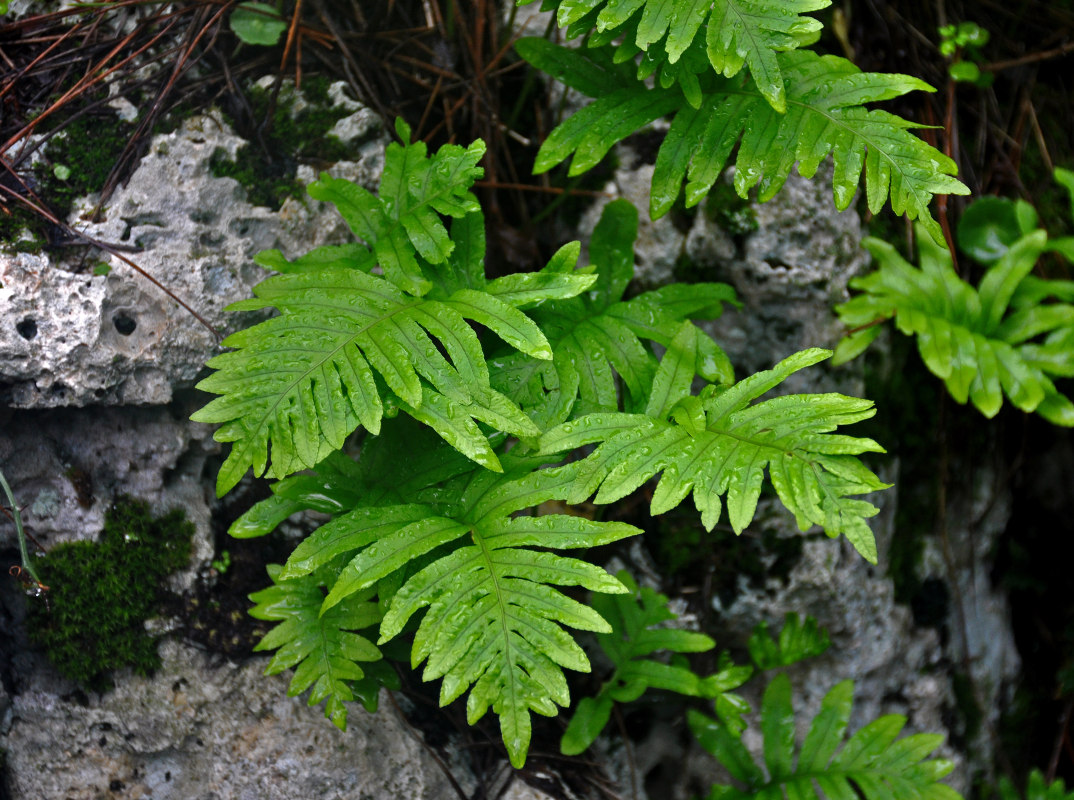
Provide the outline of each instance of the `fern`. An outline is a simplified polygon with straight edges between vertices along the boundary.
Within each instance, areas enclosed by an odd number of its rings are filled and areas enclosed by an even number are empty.
[[[595,442],[603,442],[584,462],[566,500],[577,503],[596,492],[596,503],[610,503],[622,498],[659,472],[664,473],[652,496],[651,513],[655,516],[676,507],[690,492],[708,530],[720,519],[724,494],[732,527],[739,534],[754,516],[766,467],[780,501],[793,513],[802,531],[816,523],[830,536],[845,535],[868,561],[877,563],[876,543],[865,520],[878,512],[871,503],[849,497],[888,487],[854,457],[865,452],[884,452],[874,441],[829,433],[839,425],[867,419],[875,413],[871,402],[836,394],[784,396],[750,404],[796,371],[830,357],[830,350],[805,350],[728,388],[709,386],[695,397],[680,365],[693,363],[688,324],[684,326],[662,361],[654,381],[647,414],[592,414],[556,427],[541,438],[542,453],[561,453]]]
[[[551,361],[537,361],[520,352],[493,359],[492,384],[529,413],[542,430],[581,414],[619,409],[620,399],[614,375],[619,375],[628,396],[626,407],[643,409],[658,365],[655,356],[642,342],[642,338],[669,347],[685,318],[710,319],[720,315],[723,302],[738,305],[733,289],[724,283],[676,284],[621,301],[634,270],[633,246],[637,230],[637,211],[627,200],[616,200],[606,205],[592,238],[589,252],[598,271],[594,284],[582,296],[547,301],[531,312],[531,317],[547,335],[554,354]],[[734,373],[725,353],[707,336],[691,325],[696,342],[696,362],[682,366],[691,379],[695,373],[712,382],[732,383]],[[577,255],[568,258],[554,258],[542,273],[566,275]]]
[[[568,29],[568,38],[594,27],[597,34],[590,40],[591,47],[622,39],[616,55],[620,61],[644,51],[643,70],[652,70],[659,64],[675,65],[685,54],[687,63],[693,54],[707,60],[706,66],[729,78],[735,76],[747,64],[755,83],[766,100],[780,113],[786,110],[784,83],[776,53],[793,49],[810,42],[822,28],[820,21],[800,15],[828,7],[831,0],[721,0],[666,3],[659,0],[558,0],[543,7],[557,6],[557,24]],[[519,4],[524,5],[533,0],[522,0]]]
[[[378,689],[385,676],[374,671],[369,676],[359,663],[380,661],[381,653],[370,640],[355,632],[376,626],[383,615],[376,602],[370,600],[372,592],[355,595],[321,615],[323,574],[309,575],[293,580],[283,580],[280,565],[268,565],[268,571],[275,584],[249,597],[256,604],[250,613],[254,618],[279,622],[253,650],[277,650],[264,672],[271,675],[293,667],[294,674],[288,689],[289,697],[310,690],[309,705],[325,702],[325,714],[339,729],[345,729],[347,714],[345,701],[355,700],[355,684],[365,681]],[[364,693],[372,698],[366,703],[375,709],[376,690]]]
[[[387,608],[380,630],[381,645],[401,633],[409,618],[428,606],[414,637],[412,665],[427,661],[424,680],[442,678],[440,702],[446,705],[468,690],[467,715],[472,725],[492,707],[499,716],[503,739],[513,765],[523,765],[530,738],[530,711],[551,716],[570,700],[562,667],[588,672],[589,659],[560,625],[591,631],[611,630],[598,613],[549,586],[581,586],[596,592],[625,592],[623,585],[604,570],[577,559],[555,555],[545,549],[589,548],[639,533],[633,526],[563,515],[511,516],[514,512],[563,496],[574,479],[575,466],[531,471],[540,461],[506,458],[507,471],[501,475],[483,470],[469,472],[415,497],[419,502],[354,509],[317,530],[297,547],[280,576],[288,580],[307,575],[340,557],[349,560],[323,599],[323,615],[361,592],[379,591]]]
[[[262,262],[286,272],[257,285],[254,298],[230,305],[229,310],[279,309],[280,315],[228,337],[223,344],[237,349],[209,360],[217,371],[197,385],[220,396],[191,417],[200,422],[223,423],[214,438],[234,445],[217,478],[221,496],[249,469],[280,478],[323,461],[360,425],[375,435],[385,414],[399,408],[429,426],[466,456],[489,469],[500,470],[499,462],[478,422],[517,436],[536,436],[541,432],[513,402],[492,387],[481,344],[469,320],[482,324],[529,357],[549,361],[553,355],[543,332],[515,306],[576,295],[597,280],[594,275],[554,273],[510,276],[486,283],[483,271],[483,217],[460,197],[475,173],[458,165],[481,149],[445,146],[432,159],[424,159],[424,146],[397,147],[386,164],[380,201],[356,185],[326,176],[309,188],[314,196],[333,201],[358,234],[377,243],[373,252],[354,245],[320,249],[292,264],[272,250]],[[433,208],[456,214],[450,237],[433,212]],[[384,260],[386,241],[398,268],[392,271]],[[367,272],[376,262],[384,266],[384,277]],[[419,256],[402,258],[412,240]],[[419,283],[424,297],[406,293]],[[443,258],[434,270],[429,258]]]
[[[880,265],[875,273],[854,279],[849,285],[864,292],[836,309],[841,319],[850,329],[870,325],[841,341],[835,357],[839,364],[862,352],[880,331],[873,323],[893,316],[900,331],[917,336],[918,349],[928,369],[944,381],[952,397],[959,403],[970,401],[989,419],[1001,409],[1004,393],[1019,410],[1037,413],[1057,425],[1074,426],[1074,404],[1056,389],[1052,378],[1074,376],[1074,305],[1068,302],[1044,304],[1040,301],[1054,294],[1074,300],[1066,283],[1037,280],[1029,275],[1046,245],[1047,234],[1041,229],[1020,238],[989,268],[976,290],[956,275],[949,252],[926,237],[918,236],[920,270],[904,260],[889,243],[867,238],[865,246]]]
[[[958,800],[958,793],[938,781],[954,768],[949,761],[924,759],[944,741],[938,734],[916,734],[897,739],[907,719],[899,715],[887,715],[872,722],[843,743],[852,707],[853,681],[843,681],[827,693],[800,748],[795,747],[795,722],[790,681],[784,673],[770,681],[762,700],[760,725],[764,739],[763,754],[768,777],[754,761],[739,738],[731,734],[723,725],[694,710],[687,713],[690,726],[704,748],[714,755],[745,788],[723,785],[713,785],[709,800],[768,800],[785,796],[801,800],[863,797],[868,800]]]
[[[676,617],[667,607],[667,597],[647,587],[639,587],[624,570],[616,576],[630,591],[630,595],[594,596],[592,606],[611,626],[611,631],[597,635],[597,642],[615,668],[596,696],[582,698],[561,740],[561,751],[566,755],[576,755],[587,749],[606,726],[614,703],[634,701],[652,687],[690,696],[716,698],[742,684],[752,673],[751,668],[726,665],[716,674],[703,678],[692,671],[686,663],[658,661],[647,657],[658,651],[668,651],[675,654],[705,652],[714,648],[715,642],[705,634],[660,626]]]
[[[771,636],[766,622],[759,623],[749,638],[747,645],[751,658],[760,670],[767,670],[788,666],[806,659],[818,656],[825,652],[830,645],[830,640],[826,631],[818,626],[816,619],[808,616],[803,624],[797,613],[791,612],[785,616],[784,624],[777,639]]]
[[[799,50],[775,55],[786,81],[786,113],[772,107],[754,81],[731,80],[704,73],[694,89],[668,82],[649,87],[637,77],[631,64],[617,64],[605,49],[576,52],[541,39],[529,38],[518,41],[517,50],[525,60],[596,100],[556,128],[541,147],[533,170],[543,172],[573,155],[569,175],[578,174],[596,165],[616,142],[666,114],[676,115],[658,153],[652,181],[650,212],[654,219],[669,211],[686,180],[686,206],[695,205],[713,186],[735,145],[741,140],[735,160],[735,189],[743,198],[754,185],[762,202],[776,195],[796,163],[799,174],[810,178],[829,153],[833,155],[835,205],[844,210],[853,200],[863,169],[869,210],[877,213],[889,198],[893,211],[921,221],[937,240],[942,236],[927,208],[934,193],[966,194],[969,190],[954,178],[955,162],[907,131],[915,125],[885,111],[866,109],[862,104],[895,98],[914,90],[932,91],[927,84],[909,76],[861,72],[846,59]]]
[[[1074,800],[1074,791],[1068,792],[1062,779],[1047,783],[1043,774],[1039,770],[1033,769],[1028,777],[1026,791],[1024,796],[1025,800]],[[1000,800],[1022,800],[1022,796],[1007,777],[1002,777],[999,784],[999,794]]]

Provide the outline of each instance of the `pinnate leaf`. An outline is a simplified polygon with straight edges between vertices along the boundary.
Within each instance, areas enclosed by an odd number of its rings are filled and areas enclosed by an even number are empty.
[[[658,473],[662,473],[650,506],[654,516],[677,506],[690,492],[706,528],[711,530],[722,514],[721,496],[725,496],[730,523],[740,533],[754,516],[766,468],[780,501],[794,514],[801,530],[819,524],[829,536],[843,535],[873,564],[877,558],[876,543],[865,520],[878,512],[874,505],[852,497],[888,487],[855,457],[863,452],[884,452],[874,441],[832,433],[837,427],[866,419],[876,413],[870,401],[834,394],[788,395],[752,403],[794,372],[831,356],[830,351],[812,349],[790,356],[770,370],[758,373],[728,388],[707,387],[700,395],[681,398],[668,419],[626,413],[596,413],[566,422],[541,436],[542,453],[560,453],[601,441],[600,446],[582,462],[568,500],[577,503],[596,492],[596,503],[611,503],[629,494]],[[671,350],[664,359],[677,357]]]

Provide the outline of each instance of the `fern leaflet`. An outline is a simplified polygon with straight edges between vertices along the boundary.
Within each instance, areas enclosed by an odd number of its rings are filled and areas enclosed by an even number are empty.
[[[688,723],[702,745],[720,761],[744,789],[728,785],[715,785],[709,795],[710,800],[766,800],[786,796],[797,800],[862,797],[866,800],[962,800],[956,791],[938,781],[954,769],[950,761],[925,758],[944,741],[939,734],[916,734],[897,739],[907,720],[899,715],[888,715],[871,722],[843,743],[852,707],[853,681],[843,681],[827,693],[800,748],[795,748],[795,723],[790,681],[784,673],[772,679],[763,696],[760,723],[764,739],[764,760],[768,777],[754,761],[739,738],[731,734],[726,727],[696,711],[688,711]]]
[[[516,44],[521,57],[597,100],[558,126],[540,148],[534,170],[542,173],[573,155],[569,174],[578,174],[597,164],[615,143],[663,115],[674,114],[672,124],[660,148],[652,181],[650,214],[655,219],[669,211],[686,180],[686,206],[695,205],[709,191],[741,138],[735,162],[735,189],[743,198],[754,185],[762,202],[776,195],[796,163],[799,174],[810,178],[830,152],[835,168],[833,186],[836,206],[843,210],[851,203],[864,170],[868,207],[876,214],[889,198],[894,212],[919,219],[938,240],[940,229],[927,210],[934,193],[966,194],[969,190],[954,178],[956,164],[908,131],[915,125],[885,111],[866,109],[863,104],[894,98],[915,90],[933,90],[926,83],[905,75],[863,73],[848,60],[799,50],[775,55],[786,79],[786,113],[773,109],[753,80],[732,80],[704,74],[695,92],[659,83],[651,88],[637,78],[630,65],[616,64],[606,49],[579,51],[559,47],[543,39],[526,38]]]
[[[1021,794],[1006,776],[1001,777],[999,784],[999,800],[1028,800],[1074,800],[1074,791],[1068,792],[1062,779],[1057,779],[1050,783],[1046,781],[1045,777],[1039,770],[1035,769],[1030,772],[1027,782],[1025,794]]]
[[[634,270],[633,245],[637,230],[637,210],[626,200],[617,200],[607,204],[591,239],[590,254],[598,271],[590,290],[577,297],[547,301],[530,313],[548,337],[554,353],[552,361],[536,361],[522,353],[493,358],[492,385],[522,406],[543,430],[575,415],[619,408],[619,396],[614,375],[618,373],[629,396],[626,406],[643,409],[658,365],[653,353],[641,343],[643,338],[669,347],[685,318],[708,319],[720,315],[723,303],[737,303],[733,289],[725,284],[674,284],[621,301]],[[733,371],[728,358],[714,341],[692,325],[696,360],[682,369],[714,382],[732,383]],[[573,258],[554,258],[542,273],[568,275]]]
[[[838,426],[866,419],[876,413],[871,401],[835,394],[789,395],[750,404],[794,372],[831,356],[830,350],[805,350],[728,388],[709,386],[698,396],[689,395],[689,382],[679,380],[679,362],[691,354],[670,348],[653,383],[649,415],[617,413],[592,414],[556,427],[541,438],[542,453],[562,453],[587,444],[603,442],[584,462],[566,500],[577,503],[596,492],[596,503],[611,503],[629,494],[658,473],[664,473],[652,497],[651,511],[654,516],[676,507],[690,492],[708,530],[720,519],[724,494],[731,524],[739,534],[754,516],[766,467],[780,501],[793,513],[802,531],[816,523],[830,536],[845,535],[866,560],[877,563],[876,543],[865,520],[879,511],[870,502],[850,497],[888,487],[854,456],[866,452],[884,452],[873,440],[829,433]]]
[[[748,66],[753,79],[766,100],[780,113],[786,110],[784,83],[776,53],[794,49],[809,42],[822,28],[820,21],[801,15],[828,7],[831,0],[692,0],[670,3],[659,0],[558,0],[557,24],[568,29],[568,38],[593,28],[597,31],[590,41],[592,47],[623,40],[617,51],[617,60],[624,60],[640,52],[646,53],[641,69],[650,71],[662,64],[674,65],[686,55],[698,54],[704,66],[731,78]],[[521,0],[520,6],[533,0]]]
[[[830,640],[826,631],[819,627],[815,618],[807,616],[804,624],[795,612],[790,612],[786,616],[778,638],[773,638],[769,633],[767,623],[763,621],[756,626],[747,643],[751,658],[760,670],[766,670],[788,666],[803,660],[821,655],[830,647]]]
[[[418,502],[376,507],[359,507],[320,528],[295,549],[281,576],[289,580],[308,574],[339,557],[350,559],[324,599],[322,614],[376,586],[388,608],[380,627],[380,644],[398,635],[412,616],[427,607],[413,641],[412,665],[427,661],[424,680],[442,678],[440,704],[446,705],[470,689],[466,710],[472,725],[492,707],[497,715],[511,762],[517,767],[523,765],[530,738],[530,711],[550,716],[570,702],[563,667],[588,672],[589,660],[561,625],[592,631],[610,630],[598,613],[554,589],[551,585],[580,586],[596,592],[625,592],[621,583],[603,570],[578,559],[556,555],[547,549],[589,548],[639,533],[633,526],[563,515],[511,516],[516,512],[551,499],[562,499],[575,479],[575,466],[531,471],[540,461],[503,458],[508,470],[502,475],[479,469],[417,495]]]
[[[1042,229],[1021,237],[990,267],[976,290],[956,275],[949,252],[926,237],[919,236],[920,270],[904,260],[889,243],[869,238],[863,243],[881,266],[875,273],[852,280],[850,286],[864,292],[836,309],[841,319],[850,328],[872,325],[843,339],[835,355],[839,364],[862,352],[880,331],[873,323],[893,316],[900,331],[916,335],[919,352],[929,370],[944,381],[952,397],[959,403],[970,401],[989,419],[1001,409],[1004,393],[1020,410],[1038,413],[1054,424],[1074,427],[1074,404],[1054,387],[1053,377],[1074,377],[1074,305],[1065,302],[1045,304],[1039,302],[1058,291],[1062,295],[1067,287],[1061,282],[1040,281],[1029,274],[1046,245],[1047,235]]]
[[[667,608],[668,598],[647,587],[639,587],[624,570],[616,576],[631,591],[630,595],[594,596],[592,606],[611,626],[611,632],[597,634],[598,644],[615,667],[613,674],[605,681],[598,695],[581,699],[561,741],[561,751],[566,755],[576,755],[588,748],[607,724],[614,702],[632,702],[652,687],[690,696],[714,698],[742,684],[752,673],[751,668],[726,665],[717,673],[704,678],[696,674],[682,658],[667,663],[647,657],[659,651],[668,651],[675,654],[706,652],[716,645],[706,634],[662,626],[677,617]]]
[[[275,585],[249,596],[256,605],[249,612],[254,618],[279,622],[253,650],[258,651],[276,649],[276,653],[267,665],[265,673],[271,675],[293,667],[294,674],[288,690],[289,697],[310,689],[309,705],[325,702],[325,714],[339,729],[345,729],[347,714],[345,701],[355,700],[354,684],[364,681],[378,687],[384,678],[375,668],[370,675],[358,664],[381,660],[381,653],[370,640],[355,632],[373,627],[382,620],[382,612],[375,601],[370,601],[372,592],[355,595],[321,615],[323,575],[307,575],[295,580],[282,579],[280,565],[268,565],[268,572]],[[367,692],[375,703],[375,692]]]

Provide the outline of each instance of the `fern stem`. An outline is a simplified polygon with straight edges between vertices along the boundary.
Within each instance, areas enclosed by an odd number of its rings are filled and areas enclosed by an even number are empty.
[[[16,531],[19,547],[21,562],[21,569],[27,573],[36,584],[38,589],[47,588],[40,579],[30,560],[26,541],[26,537],[19,508],[16,503],[13,493],[2,471],[0,471],[0,483],[7,497]]]

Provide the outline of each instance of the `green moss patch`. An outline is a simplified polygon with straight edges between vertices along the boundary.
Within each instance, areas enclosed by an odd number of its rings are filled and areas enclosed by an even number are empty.
[[[109,671],[128,666],[143,675],[160,666],[156,639],[146,634],[144,622],[156,614],[165,597],[164,578],[188,564],[194,528],[180,509],[155,518],[147,503],[126,497],[118,499],[108,513],[101,541],[68,543],[57,546],[41,559],[37,568],[44,583],[49,586],[48,603],[34,602],[30,607],[27,623],[31,640],[44,649],[48,658],[63,675],[95,691],[107,688]]]
[[[328,107],[327,82],[308,80],[303,84],[303,92],[311,104],[300,111],[294,111],[295,97],[281,94],[274,109],[270,92],[256,87],[249,96],[254,121],[270,120],[260,139],[265,149],[250,143],[240,147],[233,159],[220,147],[210,159],[210,170],[215,177],[232,177],[246,188],[249,201],[253,204],[278,210],[287,197],[302,197],[305,189],[295,179],[297,165],[301,162],[316,162],[333,163],[347,156],[347,147],[337,138],[327,133],[336,122],[351,113],[344,108]],[[231,120],[241,134],[242,126]]]

